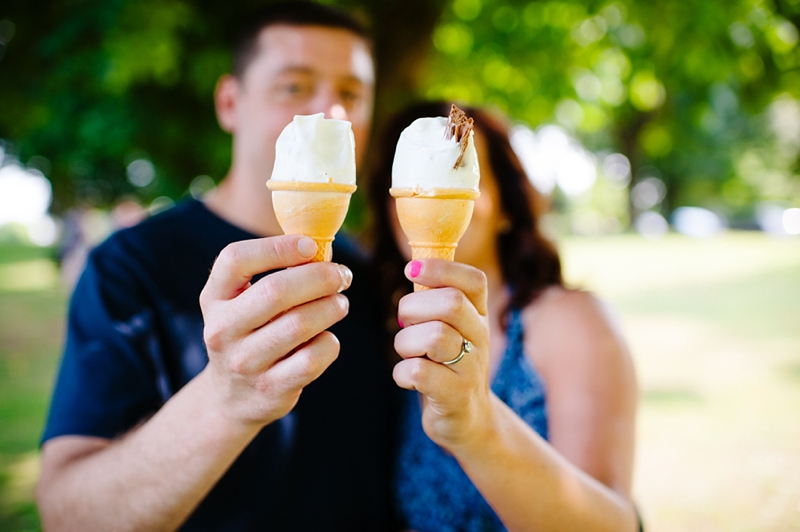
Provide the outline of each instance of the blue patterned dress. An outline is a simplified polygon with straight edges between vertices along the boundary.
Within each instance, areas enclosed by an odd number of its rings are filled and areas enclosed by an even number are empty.
[[[404,396],[399,438],[399,453],[395,468],[395,504],[405,527],[420,532],[460,532],[505,530],[500,520],[463,471],[455,459],[427,437],[422,428],[420,401],[417,392],[406,392]],[[491,384],[492,391],[540,435],[547,440],[547,424],[545,394],[542,381],[523,351],[523,329],[519,310],[513,310],[509,317],[506,348],[496,374]]]

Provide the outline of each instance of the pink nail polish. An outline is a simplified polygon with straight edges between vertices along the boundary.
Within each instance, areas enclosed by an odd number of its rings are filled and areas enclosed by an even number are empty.
[[[404,328],[404,325],[402,321],[398,318],[398,320],[397,320],[399,325],[401,329]]]
[[[422,263],[418,261],[412,261],[410,266],[409,273],[412,278],[416,278],[420,273],[422,268]]]

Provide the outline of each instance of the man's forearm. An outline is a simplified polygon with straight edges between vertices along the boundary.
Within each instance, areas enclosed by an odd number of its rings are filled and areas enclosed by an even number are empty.
[[[244,425],[226,418],[216,404],[206,371],[188,384],[149,420],[122,438],[78,456],[66,457],[68,442],[55,440],[47,443],[43,455],[43,469],[38,490],[39,507],[45,528],[55,530],[169,530],[177,528],[185,520],[258,432],[258,425]]]

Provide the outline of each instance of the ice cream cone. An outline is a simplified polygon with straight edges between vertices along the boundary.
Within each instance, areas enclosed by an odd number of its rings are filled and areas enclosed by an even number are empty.
[[[474,200],[479,196],[479,192],[473,189],[453,188],[436,188],[425,191],[425,195],[420,195],[416,190],[409,188],[391,188],[390,193],[395,199],[398,219],[412,249],[412,259],[427,258],[438,258],[453,261],[455,257],[455,250],[470,221],[474,206]],[[428,288],[415,283],[414,290],[419,291]]]
[[[317,254],[311,262],[330,261],[332,257],[332,243],[346,216],[351,196],[356,189],[356,185],[328,183],[286,181],[277,181],[272,179],[266,182],[272,193],[273,207],[279,223],[286,234],[303,234],[315,240],[318,246]]]

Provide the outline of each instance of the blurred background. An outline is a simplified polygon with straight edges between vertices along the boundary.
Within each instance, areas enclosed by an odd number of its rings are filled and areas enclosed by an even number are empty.
[[[534,185],[550,199],[549,230],[562,251],[568,282],[596,292],[614,307],[634,353],[641,389],[635,494],[649,531],[800,531],[800,81],[800,0],[610,1],[538,0],[342,0],[333,2],[356,11],[375,28],[378,65],[376,124],[411,100],[430,97],[488,106],[507,114],[515,124],[513,141]],[[214,187],[227,169],[231,141],[217,127],[211,98],[217,77],[228,69],[227,40],[237,10],[258,4],[251,1],[113,0],[20,0],[0,6],[0,530],[39,530],[31,489],[37,475],[38,441],[59,356],[66,300],[86,252],[115,228],[130,225],[188,195],[198,196]],[[368,221],[361,188],[345,224],[358,236]]]

